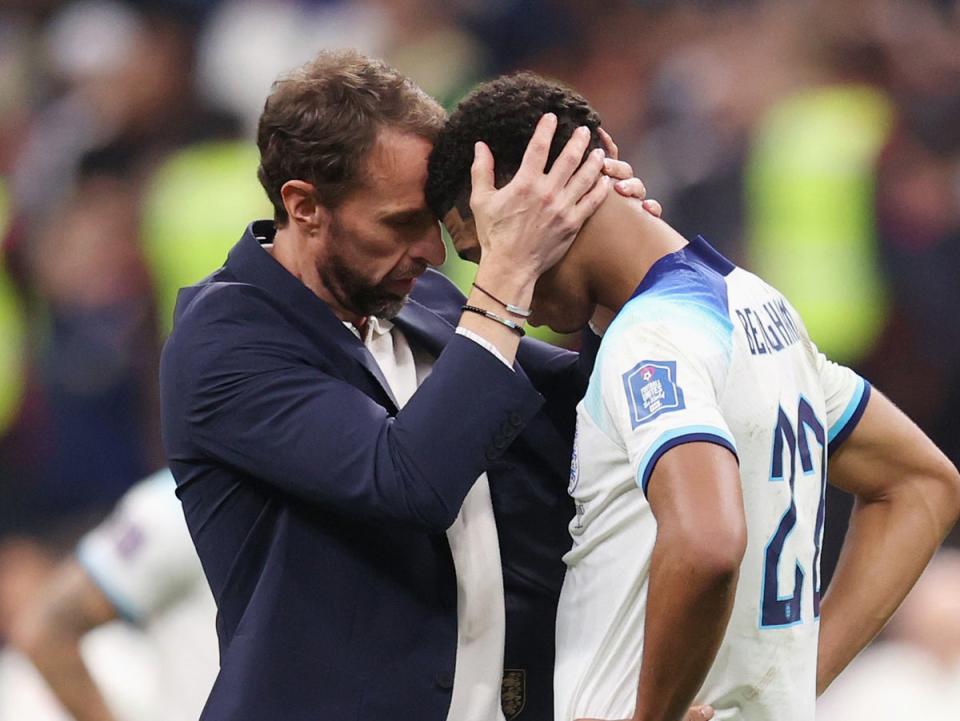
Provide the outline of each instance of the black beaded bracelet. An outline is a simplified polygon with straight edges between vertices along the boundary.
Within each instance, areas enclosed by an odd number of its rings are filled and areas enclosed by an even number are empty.
[[[470,312],[478,314],[503,325],[515,332],[521,337],[525,336],[525,331],[521,325],[509,319],[500,316],[492,312],[482,308],[470,305],[464,305],[460,307],[462,312]]]
[[[472,286],[482,293],[503,306],[510,313],[517,316],[525,318],[529,317],[532,313],[532,309],[527,309],[511,304],[504,302],[474,282],[473,281]]]

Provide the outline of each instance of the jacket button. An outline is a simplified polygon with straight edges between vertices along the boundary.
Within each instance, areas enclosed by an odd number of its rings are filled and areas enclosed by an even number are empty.
[[[488,448],[485,455],[488,461],[495,461],[500,457],[501,453],[495,448]]]
[[[454,681],[452,672],[440,672],[435,677],[435,682],[440,688],[447,689],[452,689]]]
[[[517,428],[521,426],[523,422],[522,417],[516,412],[511,412],[509,416],[509,422],[513,427]]]

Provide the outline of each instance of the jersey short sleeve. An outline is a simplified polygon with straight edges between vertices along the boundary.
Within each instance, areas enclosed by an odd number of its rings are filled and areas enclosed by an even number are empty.
[[[163,470],[140,482],[127,492],[107,519],[81,539],[76,552],[77,558],[88,574],[114,606],[120,616],[131,622],[142,623],[174,603],[204,575],[187,529],[180,503],[175,494],[175,482],[169,471]]]
[[[727,319],[707,319],[660,303],[658,309],[634,300],[621,313],[605,337],[598,362],[605,423],[625,450],[634,469],[636,482],[645,494],[656,463],[669,450],[684,443],[701,441],[719,444],[736,453],[735,441],[721,412],[719,399],[730,362],[731,348],[731,327]]]
[[[816,364],[825,400],[828,431],[828,449],[831,454],[851,433],[861,418],[869,399],[871,388],[869,383],[849,368],[831,361],[814,347],[816,355]]]

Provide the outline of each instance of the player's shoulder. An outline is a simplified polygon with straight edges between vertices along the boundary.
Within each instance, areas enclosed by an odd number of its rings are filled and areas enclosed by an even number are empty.
[[[727,275],[705,262],[693,251],[685,250],[660,259],[650,270],[633,296],[622,308],[604,335],[601,354],[615,356],[620,353],[634,354],[637,350],[646,349],[698,354],[712,354],[718,351],[729,356],[733,326],[730,320],[727,284]]]
[[[149,535],[160,538],[167,538],[171,534],[178,534],[185,530],[185,523],[180,502],[176,495],[176,482],[168,469],[162,469],[132,486],[120,500],[111,514],[94,533],[101,532],[109,534],[127,528],[152,529]]]
[[[119,505],[135,513],[144,512],[152,517],[161,514],[171,515],[176,518],[182,516],[179,500],[176,495],[176,482],[170,470],[163,468],[140,481],[130,488],[121,500]]]

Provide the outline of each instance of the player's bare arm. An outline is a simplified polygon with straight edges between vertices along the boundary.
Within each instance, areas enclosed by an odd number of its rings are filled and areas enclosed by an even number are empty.
[[[657,536],[652,555],[642,659],[634,721],[681,721],[713,662],[725,632],[733,605],[739,569],[746,545],[746,529],[738,464],[732,453],[719,445],[697,442],[677,446],[658,460],[648,487],[648,498],[657,523]]]
[[[739,471],[735,458],[727,449],[708,443],[689,443],[677,447],[662,456],[653,472],[647,493],[658,524],[658,535],[651,562],[643,658],[641,666],[636,709],[631,721],[709,721],[715,715],[711,706],[689,706],[713,662],[723,636],[733,604],[738,571],[746,543],[746,531],[740,487]],[[602,721],[593,718],[577,721]]]
[[[18,622],[11,642],[28,657],[56,696],[76,721],[115,721],[83,660],[80,650],[80,639],[91,629],[118,618],[114,607],[77,561],[70,561],[62,565],[37,602]]]
[[[856,501],[836,571],[821,607],[817,687],[818,696],[882,628],[910,590],[960,513],[960,474],[924,433],[886,398],[874,390],[857,427],[829,460],[829,482],[855,496]]]

